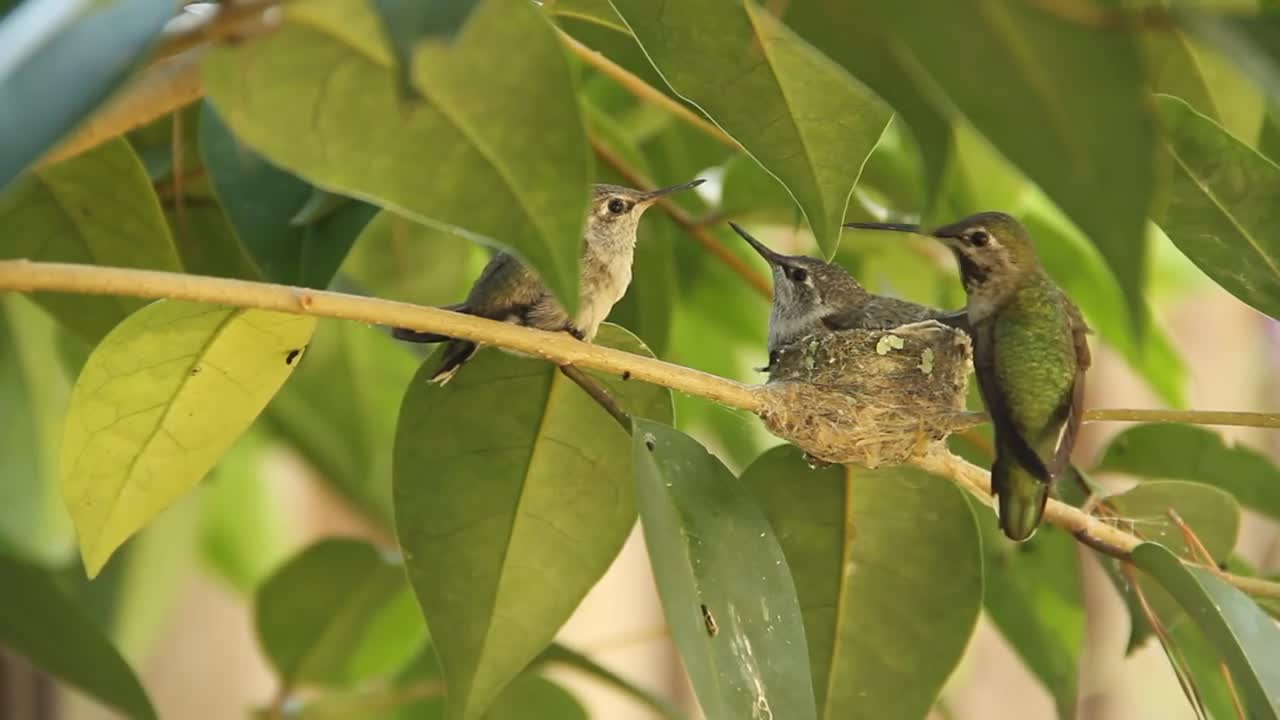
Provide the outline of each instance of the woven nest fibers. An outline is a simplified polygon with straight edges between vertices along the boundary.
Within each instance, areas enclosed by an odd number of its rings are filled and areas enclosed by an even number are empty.
[[[922,454],[954,430],[972,424],[970,415],[964,412],[968,378],[971,367],[971,345],[968,335],[930,320],[889,330],[852,330],[810,336],[783,348],[761,393],[765,407],[759,414],[770,431],[800,447],[816,460],[831,463],[854,463],[868,467],[901,464]]]

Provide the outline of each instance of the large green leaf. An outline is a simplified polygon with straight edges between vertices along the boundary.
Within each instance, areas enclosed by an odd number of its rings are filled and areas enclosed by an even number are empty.
[[[770,524],[736,478],[714,455],[688,436],[664,424],[639,419],[633,423],[632,452],[636,491],[646,543],[668,625],[706,718],[817,718],[804,623],[788,562]]]
[[[307,352],[307,360],[266,409],[266,421],[307,459],[327,482],[375,522],[389,529],[392,525],[391,480],[392,445],[399,402],[418,364],[405,345],[391,339],[384,328],[370,328],[353,323],[329,321],[321,324]]]
[[[78,531],[85,568],[94,576],[121,542],[197,483],[268,403],[299,361],[316,323],[314,318],[256,310],[233,309],[183,302],[159,301],[128,317],[96,347],[75,383],[67,416],[61,454],[63,496]]]
[[[0,605],[0,645],[25,657],[35,666],[134,720],[155,718],[155,714],[145,693],[129,666],[80,606],[65,594],[54,577],[39,567],[0,552],[0,587],[6,588],[5,599]]]
[[[1203,568],[1186,566],[1168,549],[1153,543],[1144,543],[1132,552],[1134,564],[1157,580],[1178,602],[1225,661],[1251,719],[1280,718],[1280,629],[1248,596],[1228,584],[1211,571]]]
[[[56,355],[57,327],[50,318],[25,298],[16,295],[0,296],[0,409],[0,478],[0,543],[27,557],[35,558],[52,565],[64,562],[73,546],[71,528],[57,489],[57,458],[62,418],[70,392],[70,380],[60,363],[49,361]]]
[[[173,241],[143,166],[126,141],[117,139],[65,162],[32,172],[0,195],[0,231],[5,239],[0,245],[0,257],[178,271],[181,266]],[[34,296],[62,322],[75,330],[85,339],[95,343],[128,314],[145,304],[142,300],[120,297],[106,298],[59,294],[41,294]]]
[[[1144,322],[1142,297],[1146,275],[1144,224],[1155,186],[1157,157],[1156,125],[1144,81],[1142,60],[1132,33],[1096,29],[1060,19],[1030,4],[992,0],[965,0],[940,4],[924,0],[910,0],[890,3],[866,0],[857,3],[889,39],[898,60],[917,66],[916,83],[936,87],[997,148],[1047,193],[1098,246],[1128,299],[1136,327]],[[964,52],[956,53],[957,43],[963,43]]]
[[[1182,532],[1169,515],[1172,509],[1194,533],[1216,561],[1224,561],[1235,546],[1240,520],[1239,508],[1234,498],[1222,490],[1198,483],[1178,481],[1154,481],[1140,484],[1126,492],[1107,498],[1107,505],[1115,510],[1125,522],[1132,523],[1132,529],[1146,539],[1175,549],[1190,560],[1198,557],[1187,548]]]
[[[664,4],[638,0],[611,0],[669,86],[703,110],[787,187],[805,214],[822,250],[829,257],[835,252],[848,199],[866,161],[887,126],[891,112],[877,97],[753,2],[698,0]]]
[[[421,649],[426,632],[416,612],[401,563],[368,543],[350,539],[328,539],[309,546],[278,569],[256,592],[255,621],[261,646],[286,688],[305,682],[338,687],[356,684],[368,676],[369,666],[360,662],[371,652],[384,656],[371,665],[382,674],[400,669]],[[396,623],[394,635],[375,635],[379,620],[398,606],[409,608],[409,623]]]
[[[412,71],[414,51],[423,40],[434,38],[449,39],[456,35],[469,15],[480,0],[453,0],[449,2],[422,2],[418,0],[371,0],[373,8],[379,15],[383,29],[395,55],[397,74],[402,92],[407,96],[412,94]]]
[[[442,387],[428,382],[438,363],[438,354],[424,364],[406,391],[396,432],[393,467],[396,526],[410,576],[445,669],[453,717],[478,718],[499,694],[545,647],[614,558],[634,524],[636,511],[629,479],[626,434],[583,391],[548,363],[483,349],[454,380]],[[593,375],[631,415],[671,421],[671,395],[666,389],[609,376]],[[648,355],[642,344],[620,328],[605,324],[596,342]]]
[[[983,573],[979,532],[972,511],[955,485],[907,467],[868,470],[851,466],[810,469],[796,448],[788,446],[768,451],[744,472],[743,481],[773,526],[792,571],[805,621],[814,687],[822,717],[831,720],[869,718],[924,718],[960,659],[976,625],[982,601]]]
[[[671,702],[639,686],[605,667],[591,658],[559,643],[550,646],[539,658],[540,662],[563,666],[577,671],[629,697],[652,710],[665,720],[684,720],[687,716],[675,707]]]
[[[423,46],[415,56],[415,88],[423,99],[408,109],[399,104],[392,77],[393,61],[375,17],[363,0],[304,0],[286,5],[282,28],[263,40],[212,52],[205,64],[205,88],[232,132],[271,161],[321,187],[377,202],[404,214],[487,243],[507,246],[526,260],[569,307],[576,306],[577,271],[590,172],[587,144],[578,108],[572,70],[551,26],[533,4],[486,0],[477,7],[453,44]],[[509,62],[510,49],[519,47],[519,62]]]
[[[1227,3],[1219,1],[1228,12],[1221,12],[1211,8],[1204,8],[1204,3],[1197,3],[1198,7],[1180,8],[1177,16],[1188,30],[1234,62],[1240,71],[1250,79],[1273,100],[1280,96],[1280,11],[1274,3],[1265,2],[1262,11],[1257,13],[1241,12],[1241,3]]]
[[[1179,99],[1162,95],[1158,100],[1166,130],[1166,146],[1173,161],[1172,182],[1166,203],[1156,220],[1178,248],[1212,279],[1245,303],[1266,314],[1280,318],[1280,214],[1280,167],[1231,135]]]
[[[327,286],[358,236],[377,210],[373,206],[357,201],[344,201],[329,213],[310,222],[296,220],[316,191],[311,185],[275,167],[262,157],[237,142],[210,105],[206,104],[200,120],[200,146],[205,164],[212,176],[220,203],[234,225],[241,241],[254,259],[264,279],[273,282],[319,288]]]
[[[365,292],[382,298],[427,305],[441,305],[461,301],[489,258],[482,248],[439,229],[418,223],[388,211],[381,211],[366,225],[343,265],[340,273]]]
[[[0,189],[4,187],[78,124],[116,87],[178,9],[174,3],[151,0],[119,0],[109,3],[76,3],[71,6],[84,11],[68,23],[48,4],[29,3],[0,21],[0,46],[6,49],[0,57],[0,137],[7,139],[0,147]]]
[[[1262,453],[1240,445],[1228,445],[1219,433],[1197,426],[1169,423],[1137,425],[1126,429],[1113,438],[1103,453],[1095,470],[1121,472],[1145,478],[1194,481],[1217,487],[1228,492],[1243,505],[1280,521],[1280,468]]]

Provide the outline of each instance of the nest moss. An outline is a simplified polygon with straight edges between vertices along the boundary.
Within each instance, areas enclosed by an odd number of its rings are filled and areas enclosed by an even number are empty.
[[[887,330],[852,330],[810,336],[782,348],[770,371],[770,380],[760,389],[766,405],[759,414],[770,431],[802,448],[811,458],[828,463],[854,463],[868,467],[901,464],[924,453],[955,429],[972,424],[972,416],[964,411],[972,347],[967,334],[931,321]]]

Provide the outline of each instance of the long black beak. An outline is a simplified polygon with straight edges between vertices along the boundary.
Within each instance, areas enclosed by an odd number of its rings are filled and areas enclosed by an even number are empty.
[[[643,193],[638,196],[636,202],[639,203],[652,203],[665,196],[680,191],[694,188],[704,183],[706,179],[697,178],[688,182],[658,189]]]
[[[891,231],[923,234],[919,225],[912,224],[892,223],[860,222],[851,222],[843,225],[843,228]]]
[[[751,245],[752,248],[773,266],[779,265],[783,264],[784,257],[772,250],[756,239],[736,223],[728,222],[732,229]]]

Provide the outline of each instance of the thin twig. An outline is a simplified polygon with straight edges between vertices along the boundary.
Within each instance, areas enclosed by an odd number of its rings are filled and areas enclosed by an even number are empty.
[[[1046,13],[1052,15],[1062,21],[1097,30],[1134,32],[1139,31],[1170,31],[1176,29],[1178,25],[1176,17],[1166,8],[1154,5],[1129,11],[1121,11],[1102,6],[1090,0],[1031,0],[1031,4]]]
[[[1151,606],[1137,579],[1134,567],[1128,563],[1123,563],[1120,569],[1136,599],[1142,612],[1166,653],[1176,677],[1182,689],[1198,718],[1202,719],[1207,717],[1199,690],[1195,683],[1180,649],[1173,641],[1162,621]]]
[[[665,198],[658,203],[672,220],[694,238],[701,245],[743,278],[754,288],[766,298],[772,298],[772,289],[769,280],[753,269],[741,258],[731,252],[718,241],[694,218],[681,207],[669,198]],[[611,149],[597,139],[592,138],[592,147],[597,156],[622,176],[629,184],[638,189],[649,190],[656,188],[654,183],[642,173],[631,166]]]
[[[1152,422],[1187,423],[1203,425],[1280,428],[1280,414],[1249,412],[1192,410],[1188,411],[1149,409],[1099,409],[1085,411],[1084,422]]]
[[[632,426],[631,419],[606,390],[581,370],[571,365],[562,365],[558,367],[562,373],[580,387],[611,416],[621,425],[625,432],[630,434]]]
[[[642,79],[612,61],[599,52],[591,49],[566,33],[560,31],[561,40],[576,56],[601,73],[612,79],[638,98],[667,111],[716,140],[735,150],[742,150],[741,145],[724,131],[689,108],[652,86]]]
[[[151,54],[153,60],[167,58],[199,46],[238,42],[267,30],[274,29],[279,24],[269,22],[267,11],[279,6],[278,0],[240,0],[236,2],[224,2],[217,5],[217,10],[206,18],[190,21],[188,26],[179,31],[164,37]]]

